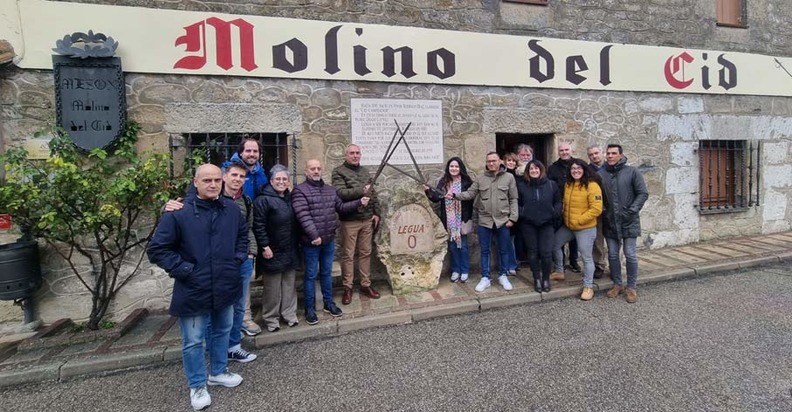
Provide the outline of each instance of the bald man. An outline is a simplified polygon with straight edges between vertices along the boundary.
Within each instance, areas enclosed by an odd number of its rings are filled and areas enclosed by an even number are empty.
[[[242,381],[242,377],[227,370],[229,337],[233,322],[234,302],[239,300],[242,290],[240,268],[248,255],[248,228],[245,218],[233,200],[220,195],[222,188],[222,172],[217,166],[206,164],[197,168],[193,181],[197,191],[184,198],[184,208],[163,215],[147,250],[149,260],[166,271],[174,281],[170,310],[171,315],[178,318],[182,337],[183,366],[190,390],[191,405],[196,411],[209,406],[212,400],[205,385],[238,386]],[[204,359],[204,340],[210,360],[210,369],[208,379]],[[210,339],[206,339],[205,333],[207,322],[211,322]]]
[[[319,323],[315,307],[315,282],[319,277],[324,306],[323,310],[336,318],[342,315],[342,311],[334,302],[332,294],[332,264],[335,252],[335,235],[340,222],[336,213],[350,213],[368,204],[369,198],[365,196],[359,199],[343,202],[333,187],[325,183],[322,178],[323,169],[320,160],[312,159],[305,162],[305,181],[294,188],[291,199],[295,215],[302,228],[301,242],[303,247],[305,274],[304,289],[306,322],[310,325]]]

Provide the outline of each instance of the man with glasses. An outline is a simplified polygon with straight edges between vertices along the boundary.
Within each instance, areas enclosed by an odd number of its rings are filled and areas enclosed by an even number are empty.
[[[499,255],[499,282],[505,291],[509,291],[513,288],[508,278],[508,270],[507,265],[511,245],[509,229],[518,221],[517,189],[514,177],[507,172],[496,152],[489,152],[486,157],[486,170],[466,191],[458,193],[447,193],[446,198],[451,199],[455,198],[464,201],[476,198],[475,205],[478,211],[479,219],[478,235],[481,257],[481,264],[482,278],[475,288],[475,292],[482,292],[491,286],[490,275],[490,246],[492,238],[496,238]]]

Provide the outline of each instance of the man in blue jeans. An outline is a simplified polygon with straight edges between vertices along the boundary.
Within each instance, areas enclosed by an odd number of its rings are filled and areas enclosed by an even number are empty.
[[[633,167],[626,164],[627,158],[623,154],[623,147],[617,144],[609,144],[606,149],[606,159],[607,165],[599,171],[602,181],[603,196],[606,200],[603,216],[603,231],[607,244],[609,265],[614,286],[607,293],[608,298],[616,298],[624,291],[627,303],[635,303],[638,297],[636,289],[638,274],[638,262],[636,249],[637,237],[641,235],[640,211],[648,198],[648,191],[644,180],[640,172]],[[620,245],[625,255],[627,278],[627,287],[625,291],[622,285],[621,263],[619,255]]]
[[[233,306],[241,295],[240,266],[248,257],[248,227],[238,207],[232,200],[221,196],[222,172],[216,165],[206,164],[197,168],[193,182],[197,193],[187,195],[182,209],[164,214],[148,247],[147,253],[150,261],[165,270],[175,280],[169,313],[178,318],[182,336],[183,366],[190,390],[191,405],[196,411],[211,405],[211,398],[206,388],[206,384],[234,387],[242,383],[242,377],[227,370],[229,334],[233,323]],[[206,339],[210,361],[210,368],[208,380],[204,358],[204,342],[208,321],[212,321],[211,339]]]
[[[335,317],[340,317],[343,311],[334,303],[332,295],[332,266],[335,250],[335,233],[340,224],[337,213],[348,213],[368,204],[369,198],[365,197],[347,202],[343,202],[333,187],[325,183],[322,178],[322,166],[319,160],[314,159],[306,161],[305,172],[305,181],[294,188],[291,199],[295,215],[302,228],[301,244],[303,248],[305,272],[304,288],[306,321],[310,326],[318,323],[315,306],[315,283],[317,276],[317,266],[324,306],[323,310]]]
[[[253,336],[261,332],[261,328],[251,319],[250,302],[250,282],[254,268],[254,258],[257,252],[257,243],[252,231],[253,215],[253,201],[243,193],[243,185],[246,181],[247,171],[245,164],[238,162],[224,162],[222,173],[222,196],[232,200],[239,208],[249,228],[248,237],[248,254],[247,258],[240,268],[240,272],[243,291],[239,299],[234,305],[234,317],[232,331],[229,336],[228,360],[244,363],[254,361],[258,356],[243,349],[241,345],[242,333]],[[184,204],[180,199],[168,201],[164,210],[169,212],[183,208]],[[211,328],[211,320],[206,327]]]
[[[499,254],[499,282],[505,291],[509,291],[513,288],[507,276],[508,272],[509,249],[511,246],[510,229],[518,220],[518,211],[517,190],[514,178],[501,163],[500,158],[496,152],[489,152],[486,158],[486,170],[466,191],[458,193],[449,193],[445,196],[450,199],[471,200],[478,196],[473,206],[478,210],[479,222],[478,234],[481,257],[482,278],[475,288],[475,292],[482,292],[490,287],[490,246],[492,238],[496,238]]]

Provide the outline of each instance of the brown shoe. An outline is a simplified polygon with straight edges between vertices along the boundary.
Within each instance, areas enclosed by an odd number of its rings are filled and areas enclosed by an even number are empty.
[[[634,303],[637,301],[638,297],[637,292],[636,290],[631,288],[627,288],[625,292],[626,300],[629,303]]]
[[[344,291],[342,299],[342,304],[347,305],[351,303],[353,293],[352,288],[344,287]]]
[[[552,272],[550,275],[549,279],[553,281],[564,281],[565,279],[565,274],[562,272]]]
[[[371,286],[365,287],[361,286],[360,291],[361,294],[367,296],[372,299],[378,299],[382,296]]]
[[[594,291],[593,288],[585,287],[584,287],[581,294],[580,299],[586,301],[588,301],[592,299],[594,295]]]
[[[623,287],[619,285],[615,285],[608,291],[606,296],[609,298],[615,298],[619,296],[622,292],[623,291]]]

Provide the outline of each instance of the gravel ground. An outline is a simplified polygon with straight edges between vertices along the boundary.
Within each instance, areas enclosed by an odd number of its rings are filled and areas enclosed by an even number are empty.
[[[792,273],[787,265],[775,265],[714,276],[648,286],[639,290],[639,302],[632,305],[597,294],[591,302],[568,299],[366,331],[333,338],[283,345],[258,351],[259,359],[251,364],[230,366],[246,379],[240,387],[233,389],[210,387],[214,411],[400,410],[413,411],[521,410],[738,411],[792,411]],[[191,410],[185,381],[180,364],[80,380],[0,390],[2,411],[32,411],[51,410],[168,411]]]

